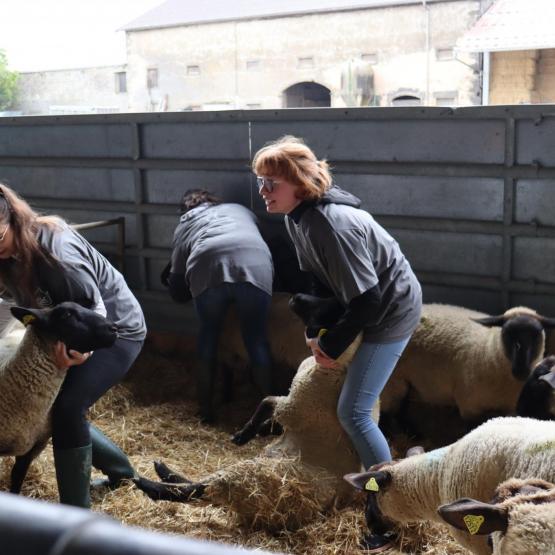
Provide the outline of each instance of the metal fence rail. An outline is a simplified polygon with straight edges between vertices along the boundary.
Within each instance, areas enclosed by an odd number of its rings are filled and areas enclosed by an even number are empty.
[[[60,213],[72,221],[104,220],[124,214],[126,276],[142,302],[151,328],[185,329],[194,325],[194,317],[183,318],[183,308],[172,305],[157,278],[167,260],[180,197],[185,189],[199,187],[211,189],[226,201],[243,203],[257,212],[268,228],[281,230],[281,218],[266,217],[248,166],[254,152],[268,141],[288,133],[304,137],[319,157],[328,158],[338,183],[361,198],[364,206],[396,237],[424,285],[425,301],[453,302],[495,313],[510,305],[526,304],[547,313],[555,314],[555,233],[555,108],[549,105],[463,108],[381,108],[272,110],[182,113],[0,118],[0,181],[8,182],[37,208]],[[114,240],[96,228],[87,237],[103,248]]]
[[[34,500],[6,493],[0,493],[0,531],[1,543],[0,552],[4,555],[207,555],[246,555],[252,551],[214,543],[186,539],[182,537],[151,532],[138,528],[124,527],[112,519],[86,510]],[[268,552],[256,550],[261,555]]]

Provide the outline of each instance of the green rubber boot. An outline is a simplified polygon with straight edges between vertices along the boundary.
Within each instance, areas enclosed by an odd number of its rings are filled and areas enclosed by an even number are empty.
[[[94,480],[91,484],[91,488],[99,488],[106,487],[114,489],[120,486],[123,480],[135,478],[137,475],[125,453],[96,427],[90,424],[90,431],[92,447],[92,464],[94,468],[99,470],[107,476],[107,478]]]
[[[92,446],[91,444],[81,447],[65,449],[54,449],[54,459],[60,502],[65,504],[89,509],[91,504],[90,497],[90,482],[92,458]]]

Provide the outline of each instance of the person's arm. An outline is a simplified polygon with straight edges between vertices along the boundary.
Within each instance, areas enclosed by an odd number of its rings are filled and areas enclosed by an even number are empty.
[[[186,303],[192,299],[192,295],[185,279],[185,275],[180,273],[176,273],[170,272],[168,276],[167,283],[168,289],[171,297],[175,302],[180,303]]]
[[[378,284],[362,294],[352,299],[348,305],[344,313],[333,327],[325,332],[318,340],[318,347],[331,359],[337,359],[351,343],[368,322],[372,321],[380,306],[381,300],[381,292]]]

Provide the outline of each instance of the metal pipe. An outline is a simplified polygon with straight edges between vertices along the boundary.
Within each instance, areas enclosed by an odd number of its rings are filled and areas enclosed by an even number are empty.
[[[114,555],[246,555],[252,551],[219,544],[187,539],[183,537],[152,532],[137,528],[125,527],[109,517],[98,515],[87,510],[35,500],[6,493],[0,493],[0,536],[2,540],[1,554],[7,555]],[[268,552],[255,551],[261,555]]]
[[[483,64],[482,87],[482,105],[486,106],[489,105],[490,85],[490,57],[491,55],[489,51],[483,52]]]

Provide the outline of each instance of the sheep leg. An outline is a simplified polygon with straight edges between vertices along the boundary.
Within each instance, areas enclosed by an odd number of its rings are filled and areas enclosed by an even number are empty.
[[[16,456],[14,464],[11,471],[10,484],[10,493],[18,494],[21,492],[21,488],[30,466],[32,462],[42,451],[45,448],[47,441],[42,440],[36,444],[25,454],[20,456]]]
[[[261,401],[251,419],[246,423],[244,427],[232,436],[231,441],[235,444],[240,446],[245,444],[255,437],[261,425],[273,416],[276,405],[276,397],[271,396],[265,398]]]
[[[277,436],[283,434],[283,429],[282,425],[278,422],[270,418],[265,421],[259,426],[258,431],[258,435],[262,437],[267,437],[265,436],[272,435]]]
[[[195,499],[201,498],[206,488],[206,484],[198,483],[189,483],[182,485],[171,484],[162,482],[155,482],[142,477],[133,480],[136,486],[144,492],[147,496],[156,501],[161,500],[176,502],[181,502],[185,503]]]
[[[171,469],[164,463],[160,461],[155,461],[154,464],[155,470],[157,474],[160,478],[162,482],[173,484],[192,484],[192,481],[177,473]]]

